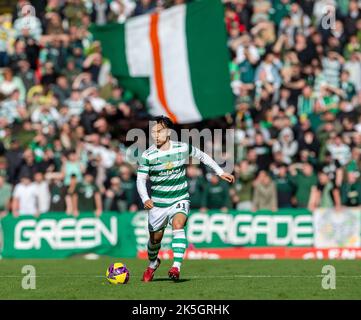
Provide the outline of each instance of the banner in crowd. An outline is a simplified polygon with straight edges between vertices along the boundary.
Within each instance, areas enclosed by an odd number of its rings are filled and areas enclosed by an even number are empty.
[[[360,239],[360,210],[352,208],[344,208],[339,212],[334,209],[326,208],[328,209],[318,209],[314,211],[315,246],[315,247],[319,248],[342,247],[348,247],[355,248],[360,247],[361,242]]]
[[[139,97],[148,102],[149,112],[153,115],[166,115],[176,123],[190,123],[221,116],[233,111],[233,99],[230,84],[230,73],[229,75],[226,27],[224,21],[224,11],[221,1],[208,1],[204,0],[182,5],[178,5],[162,11],[130,18],[123,24],[111,24],[103,26],[93,26],[91,30],[95,39],[101,42],[103,55],[110,60],[112,73],[118,77],[122,86],[137,93]]]
[[[353,210],[346,210],[343,218],[333,215],[332,211],[317,211],[314,216],[307,210],[286,209],[275,212],[264,211],[244,212],[234,210],[224,213],[214,210],[204,213],[192,211],[189,216],[186,229],[189,246],[185,258],[194,259],[247,258],[252,259],[298,258],[309,259],[339,258],[350,259],[361,258],[361,250],[353,248],[359,245],[360,231],[360,212]],[[5,258],[61,258],[88,253],[118,257],[147,257],[146,249],[148,240],[147,217],[146,210],[135,213],[104,212],[100,218],[96,218],[93,213],[82,213],[80,217],[74,218],[62,213],[48,213],[36,218],[26,216],[15,218],[9,215],[0,221],[0,228],[3,232],[3,247],[0,254]],[[171,227],[166,229],[162,244],[161,258],[171,258]],[[339,225],[342,221],[344,228]]]
[[[313,246],[313,225],[312,216],[310,212],[306,210],[281,210],[277,212],[261,211],[254,213],[231,210],[226,214],[214,210],[206,213],[202,213],[194,211],[190,215],[187,224],[187,237],[190,248],[222,248],[238,246],[254,247],[277,246]],[[138,250],[145,250],[148,241],[147,222],[147,216],[143,214],[134,217],[132,224],[135,229]],[[171,229],[167,229],[162,241],[162,249],[166,249],[170,248],[172,234]]]

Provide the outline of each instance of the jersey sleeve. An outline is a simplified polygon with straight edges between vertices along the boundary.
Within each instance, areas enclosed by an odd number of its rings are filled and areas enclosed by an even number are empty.
[[[189,144],[188,147],[189,156],[192,157],[196,158],[209,167],[218,175],[222,175],[224,172],[224,170],[209,156],[205,153],[203,152],[199,149]]]
[[[140,158],[138,163],[139,165],[137,170],[137,174],[144,175],[148,176],[147,175],[149,174],[149,159],[143,154]]]
[[[137,172],[137,182],[136,180],[137,190],[139,195],[143,203],[144,203],[149,199],[150,199],[146,186],[146,182],[147,178],[149,175],[149,160],[144,153],[139,160],[138,165],[139,163],[139,166]]]

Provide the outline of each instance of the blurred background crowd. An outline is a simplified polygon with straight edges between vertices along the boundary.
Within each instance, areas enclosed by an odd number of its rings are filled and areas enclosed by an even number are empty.
[[[230,84],[235,100],[234,113],[187,127],[192,128],[235,128],[235,166],[236,184],[228,186],[201,166],[189,165],[187,171],[192,207],[204,211],[208,209],[275,210],[282,208],[303,208],[361,206],[361,0],[223,0],[225,11],[225,24],[228,36]],[[88,28],[93,23],[101,25],[111,22],[124,23],[128,18],[188,2],[184,0],[59,0],[13,1],[5,0],[8,6],[0,17],[0,216],[30,214],[35,216],[47,212],[63,211],[75,216],[84,211],[91,211],[100,216],[104,210],[120,211],[135,211],[143,207],[136,190],[135,175],[136,167],[126,161],[126,132],[133,127],[146,128],[150,117],[144,104],[130,91],[122,87],[112,75],[109,62],[102,54],[100,44],[93,40]],[[36,16],[27,10],[29,2],[35,9]]]

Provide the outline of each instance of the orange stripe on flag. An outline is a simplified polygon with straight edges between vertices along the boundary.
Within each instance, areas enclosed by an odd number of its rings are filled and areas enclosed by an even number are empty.
[[[162,68],[160,45],[158,35],[158,29],[159,15],[160,14],[156,13],[151,15],[150,28],[150,38],[153,55],[154,71],[155,81],[158,98],[162,106],[166,112],[168,116],[174,123],[178,123],[176,116],[171,111],[167,102],[165,93],[163,77]]]

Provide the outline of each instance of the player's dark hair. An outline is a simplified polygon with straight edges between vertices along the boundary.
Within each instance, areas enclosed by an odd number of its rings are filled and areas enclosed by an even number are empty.
[[[157,122],[157,124],[161,124],[165,127],[170,129],[173,128],[174,124],[171,119],[165,116],[158,116],[154,117],[153,121]]]

